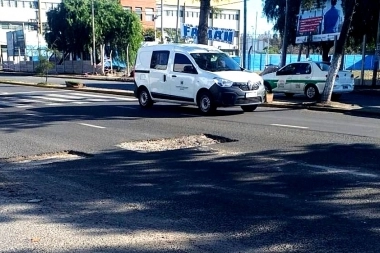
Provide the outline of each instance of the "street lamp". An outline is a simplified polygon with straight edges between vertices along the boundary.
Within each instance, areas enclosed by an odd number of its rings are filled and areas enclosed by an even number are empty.
[[[93,43],[92,53],[93,57],[92,55],[93,61],[93,74],[95,74],[96,66],[96,60],[95,43],[95,28],[94,11],[94,0],[92,0],[92,31],[93,39],[92,37]]]

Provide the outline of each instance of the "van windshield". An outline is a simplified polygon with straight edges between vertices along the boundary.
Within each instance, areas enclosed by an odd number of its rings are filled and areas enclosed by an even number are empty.
[[[191,55],[199,67],[204,70],[213,72],[222,71],[240,71],[242,70],[238,63],[234,61],[231,57],[224,53],[191,53]]]

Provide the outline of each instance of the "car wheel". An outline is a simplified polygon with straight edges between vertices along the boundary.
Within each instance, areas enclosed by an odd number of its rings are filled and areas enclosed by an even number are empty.
[[[205,114],[210,114],[214,112],[215,112],[216,108],[215,103],[210,93],[208,92],[202,92],[199,96],[198,102],[198,106],[202,113]]]
[[[285,96],[288,98],[292,98],[294,95],[294,93],[285,93]]]
[[[153,103],[153,102],[147,89],[146,88],[142,88],[139,92],[138,98],[140,106],[143,108],[148,108],[152,107]]]
[[[319,92],[317,87],[313,84],[310,84],[306,86],[305,90],[305,94],[308,99],[312,100],[316,100],[319,96]]]
[[[245,112],[251,112],[255,110],[257,110],[255,109],[259,106],[257,105],[249,105],[245,106],[241,106],[242,110]]]

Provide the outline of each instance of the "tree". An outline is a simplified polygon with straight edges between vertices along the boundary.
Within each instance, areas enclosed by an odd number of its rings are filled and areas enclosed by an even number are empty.
[[[84,53],[88,54],[92,48],[92,23],[91,0],[65,0],[60,3],[58,7],[47,12],[48,28],[45,34],[45,38],[49,46],[60,51],[67,53],[71,53],[78,56]],[[141,22],[135,14],[123,9],[118,0],[94,0],[95,18],[95,29],[96,47],[98,48],[102,45],[109,45],[111,50],[115,55],[123,60],[127,60],[126,48],[129,47],[130,57],[134,57],[143,39]]]
[[[203,44],[207,45],[208,43],[208,21],[211,8],[211,0],[200,0],[200,14],[199,19],[198,32],[197,36],[198,44]]]
[[[344,7],[345,12],[344,15],[344,20],[342,28],[340,34],[339,38],[336,43],[335,50],[330,68],[328,72],[327,78],[324,90],[321,99],[321,103],[325,104],[330,103],[331,99],[332,92],[336,77],[338,73],[341,63],[343,55],[345,45],[348,35],[356,5],[356,0],[346,0]]]

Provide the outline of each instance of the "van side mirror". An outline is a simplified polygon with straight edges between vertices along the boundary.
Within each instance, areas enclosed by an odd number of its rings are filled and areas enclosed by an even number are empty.
[[[195,67],[191,65],[188,65],[184,66],[183,72],[185,73],[196,74],[197,74],[197,72],[195,68],[193,68]]]

